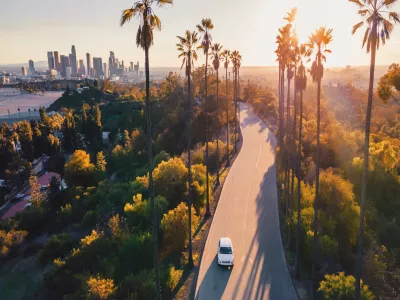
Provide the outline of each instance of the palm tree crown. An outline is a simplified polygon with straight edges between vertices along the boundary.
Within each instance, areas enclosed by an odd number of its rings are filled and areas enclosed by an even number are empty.
[[[214,26],[211,19],[207,18],[206,19],[202,19],[201,24],[197,25],[197,28],[199,32],[203,34],[203,38],[201,46],[199,48],[203,49],[205,55],[206,54],[207,54],[209,49],[210,49],[212,41],[212,38],[210,32],[214,27]]]
[[[327,45],[333,40],[332,33],[333,29],[326,29],[326,27],[320,27],[317,31],[309,36],[309,43],[306,45],[310,48],[307,51],[307,55],[310,56],[314,53],[315,55],[315,59],[312,66],[311,70],[311,74],[314,82],[322,79],[323,75],[323,71],[322,60],[326,62],[326,56],[322,53],[332,53],[328,48],[327,50]]]
[[[136,43],[138,47],[145,48],[150,48],[153,43],[153,32],[154,28],[161,30],[161,22],[159,18],[155,15],[151,5],[155,4],[159,6],[163,6],[167,4],[172,4],[173,0],[142,0],[134,3],[134,4],[131,8],[123,10],[120,21],[120,27],[131,21],[131,19],[135,17],[139,19],[139,26],[136,37]]]
[[[367,46],[367,53],[371,51],[373,37],[377,37],[376,49],[379,49],[380,43],[384,44],[389,38],[394,26],[392,22],[396,23],[400,23],[400,19],[398,13],[390,11],[390,7],[398,1],[396,0],[348,0],[359,6],[358,14],[362,17],[362,21],[353,26],[352,34],[353,34],[366,23],[367,27],[364,35],[362,47]]]
[[[191,32],[187,29],[183,37],[179,36],[176,37],[179,39],[180,43],[176,44],[178,52],[179,51],[180,51],[179,58],[183,57],[181,69],[182,69],[186,62],[186,67],[185,72],[186,76],[191,73],[192,67],[194,67],[194,62],[198,57],[197,53],[195,49],[196,45],[198,42],[198,35],[196,31]]]
[[[218,70],[220,66],[220,62],[222,57],[222,50],[223,46],[218,43],[214,43],[211,47],[211,49],[212,53],[211,53],[213,61],[212,61],[214,69],[217,71]]]
[[[226,70],[229,66],[231,53],[230,50],[225,49],[222,53],[221,56],[224,61],[224,67]]]

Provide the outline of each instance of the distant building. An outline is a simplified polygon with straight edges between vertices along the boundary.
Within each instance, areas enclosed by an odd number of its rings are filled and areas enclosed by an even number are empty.
[[[103,67],[102,58],[94,57],[93,58],[93,68],[95,69],[96,73],[96,78],[100,78],[103,74]]]
[[[56,69],[55,68],[55,64],[54,59],[53,52],[49,51],[47,54],[48,60],[48,70]]]
[[[133,62],[130,62],[130,70],[132,73],[134,69],[134,65]]]
[[[77,68],[77,61],[76,50],[74,45],[72,45],[71,52],[70,56],[69,54],[70,62],[70,63],[72,71],[73,76],[76,76],[78,71]]]
[[[32,76],[35,75],[35,71],[34,62],[31,60],[29,60],[29,65],[28,74]]]
[[[86,68],[87,66],[87,75],[89,76],[93,75],[91,73],[92,66],[91,59],[91,55],[88,53],[86,53],[86,57],[87,63]]]
[[[85,60],[81,59],[79,61],[79,66],[78,73],[82,75],[85,75],[86,71],[84,63],[84,61]]]
[[[108,66],[107,68],[107,63],[103,63],[103,73],[105,78],[107,79],[109,77]]]
[[[67,78],[71,78],[72,76],[72,69],[69,65],[67,68],[66,66],[66,70],[65,77]]]
[[[140,71],[140,77],[143,77],[143,71]]]
[[[137,64],[134,65],[134,71],[138,76],[139,72],[139,63],[137,60]]]
[[[118,69],[115,69],[115,73],[113,75],[117,76],[118,77],[123,77],[124,73],[124,69],[120,68],[116,68]]]
[[[28,71],[27,67],[23,66],[21,69],[22,74],[23,76],[27,76],[28,75]]]
[[[61,72],[61,64],[58,51],[54,51],[54,57],[55,69],[59,72]]]
[[[57,70],[53,69],[54,70],[50,70],[50,79],[53,80],[56,78],[58,73]]]
[[[114,75],[115,75],[115,69],[117,68],[116,63],[115,55],[113,51],[110,51],[109,62],[109,75],[110,77]]]
[[[62,75],[65,76],[66,76],[66,73],[67,67],[70,67],[69,57],[62,55],[61,55]]]

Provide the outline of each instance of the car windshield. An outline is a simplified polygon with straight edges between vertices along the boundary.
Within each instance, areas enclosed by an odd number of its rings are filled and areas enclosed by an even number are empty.
[[[232,254],[232,248],[230,247],[220,247],[220,253],[223,254]]]

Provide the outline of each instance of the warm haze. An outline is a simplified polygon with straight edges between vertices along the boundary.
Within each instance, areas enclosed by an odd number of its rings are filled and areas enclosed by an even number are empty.
[[[180,65],[175,50],[175,36],[181,34],[182,28],[195,29],[195,21],[208,16],[215,22],[214,35],[222,45],[227,48],[240,46],[244,66],[255,66],[276,65],[274,52],[275,47],[276,28],[284,23],[282,16],[293,7],[298,7],[298,14],[295,23],[300,41],[305,41],[309,33],[319,26],[326,26],[333,29],[334,40],[331,46],[333,52],[326,66],[369,65],[369,58],[360,48],[361,32],[355,37],[351,37],[351,27],[358,22],[356,7],[343,0],[288,0],[284,1],[258,0],[241,1],[237,0],[204,0],[200,2],[192,0],[175,0],[173,7],[155,9],[162,22],[162,32],[155,32],[155,43],[150,52],[153,67],[176,66]],[[66,2],[42,0],[28,2],[10,1],[0,9],[0,19],[2,23],[0,30],[0,39],[3,45],[0,49],[0,64],[25,63],[30,59],[37,61],[46,60],[47,51],[68,51],[72,45],[76,45],[79,57],[83,57],[86,52],[99,57],[107,58],[110,50],[114,50],[120,58],[129,61],[144,60],[143,52],[134,45],[134,37],[137,27],[135,22],[121,29],[118,21],[122,10],[132,5],[132,1],[126,0],[115,2],[103,0],[95,1],[83,1],[73,0]],[[380,50],[377,60],[377,65],[387,65],[399,59],[400,30],[396,27],[390,41]],[[400,4],[396,4],[393,9],[399,12]]]

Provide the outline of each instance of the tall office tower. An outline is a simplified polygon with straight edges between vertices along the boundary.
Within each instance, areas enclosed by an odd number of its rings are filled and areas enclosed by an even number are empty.
[[[120,68],[119,60],[116,58],[115,61],[115,66],[116,68]]]
[[[72,71],[72,75],[75,76],[76,76],[77,72],[77,63],[76,50],[74,45],[72,45],[71,52],[71,54],[69,56],[70,60],[70,64]]]
[[[64,55],[61,55],[61,66],[62,72],[61,72],[63,76],[66,76],[66,71],[68,67],[70,67],[69,57]]]
[[[29,67],[28,72],[30,76],[35,75],[35,73],[34,62],[31,60],[29,60]]]
[[[47,54],[48,60],[48,69],[51,70],[55,68],[55,66],[53,52],[49,51]]]
[[[116,63],[115,55],[113,51],[110,51],[109,64],[109,76],[115,75],[115,69],[117,68]]]
[[[133,62],[130,62],[130,71],[133,71],[134,67]]]
[[[136,74],[137,76],[139,72],[139,62],[136,62],[138,63],[134,65],[134,71]]]
[[[125,69],[124,60],[122,60],[122,68]]]
[[[80,59],[79,62],[79,68],[78,73],[82,75],[85,75],[86,71],[85,70],[84,60],[82,59]]]
[[[104,76],[106,79],[109,78],[109,74],[107,66],[107,63],[103,63],[103,72]]]
[[[69,65],[66,69],[66,76],[65,74],[66,78],[71,78],[72,76],[72,69]]]
[[[23,76],[27,76],[28,75],[28,71],[26,67],[24,65],[21,69],[22,74]]]
[[[96,73],[96,78],[100,78],[103,74],[103,67],[102,58],[93,57],[93,68],[95,69]]]
[[[86,57],[87,63],[86,68],[87,66],[87,76],[91,76],[92,63],[91,62],[91,55],[88,53],[86,53]]]
[[[60,72],[61,66],[60,62],[59,53],[58,51],[54,51],[54,57],[55,65],[55,69]]]

